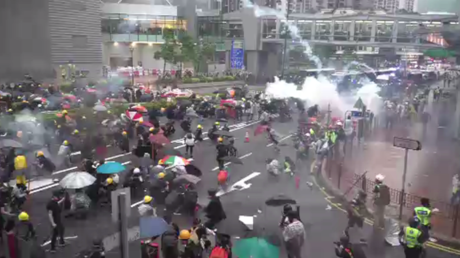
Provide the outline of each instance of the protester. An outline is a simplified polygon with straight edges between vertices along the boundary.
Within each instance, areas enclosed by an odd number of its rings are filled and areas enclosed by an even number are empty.
[[[51,247],[49,251],[52,253],[56,253],[56,241],[59,236],[59,241],[58,246],[62,247],[66,245],[64,238],[64,230],[65,230],[62,218],[62,208],[61,206],[64,201],[64,198],[61,198],[61,191],[54,191],[51,199],[48,203],[46,208],[48,211],[48,217],[52,228],[51,243]]]
[[[283,234],[283,238],[286,245],[287,252],[289,258],[301,258],[302,249],[305,239],[305,230],[303,225],[301,221],[299,221],[297,212],[293,211],[289,211],[287,216],[289,223],[288,225],[284,227]]]

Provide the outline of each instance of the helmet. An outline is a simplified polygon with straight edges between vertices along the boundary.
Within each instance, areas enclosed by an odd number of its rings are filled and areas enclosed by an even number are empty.
[[[180,232],[179,239],[183,240],[187,240],[190,239],[191,234],[189,230],[181,230]]]
[[[21,221],[27,221],[29,220],[29,216],[26,212],[22,212],[18,215],[18,219]]]
[[[8,109],[7,112],[13,112],[13,110],[12,109]]]
[[[385,177],[385,176],[381,174],[377,174],[379,175],[376,175],[375,180],[380,182],[384,182],[383,181]]]
[[[162,179],[163,178],[165,177],[165,173],[162,172],[158,174],[158,178]]]
[[[163,106],[160,110],[162,112],[164,112],[166,110]]]
[[[124,131],[123,130],[122,135],[126,135],[125,136],[128,134],[126,133],[128,132]]]
[[[149,129],[150,132],[153,132],[154,130],[153,126],[152,128],[151,126]]]
[[[82,116],[82,119],[86,119],[86,116]]]
[[[139,124],[142,124],[143,122],[142,118],[140,121],[139,119]]]
[[[63,144],[66,146],[70,143],[66,140],[64,140]]]
[[[111,111],[109,110],[106,112],[109,114],[111,114]]]
[[[216,125],[220,125],[220,122],[216,121],[215,124]]]
[[[150,196],[146,195],[144,198],[144,203],[149,203],[154,199]]]
[[[67,110],[63,110],[62,114],[65,114],[63,115],[68,114],[68,111]]]
[[[140,169],[139,168],[135,168],[133,171],[133,174],[137,174],[140,173]]]
[[[38,151],[36,155],[37,157],[44,156],[44,155],[43,151]]]
[[[219,137],[218,140],[219,142],[223,142],[223,138],[221,137]]]
[[[79,130],[75,129],[73,133],[74,134],[78,134],[79,132]]]
[[[113,178],[110,177],[106,179],[106,183],[109,185],[113,184]]]
[[[199,124],[197,127],[198,129],[202,129],[202,125]]]

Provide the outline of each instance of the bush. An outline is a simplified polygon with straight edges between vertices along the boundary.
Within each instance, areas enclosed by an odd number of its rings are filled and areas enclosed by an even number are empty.
[[[235,77],[233,76],[226,76],[224,77],[223,77],[225,81],[231,81],[235,80]]]
[[[183,78],[182,82],[186,84],[188,83],[192,83],[192,78],[188,77],[187,78]]]
[[[200,81],[200,79],[198,78],[192,78],[191,81],[191,83],[199,83]]]
[[[206,82],[213,82],[214,80],[214,78],[212,77],[206,77],[205,80],[206,78]]]
[[[70,82],[66,82],[62,83],[59,87],[59,89],[64,93],[70,93],[73,89],[74,91],[74,87],[72,83]]]

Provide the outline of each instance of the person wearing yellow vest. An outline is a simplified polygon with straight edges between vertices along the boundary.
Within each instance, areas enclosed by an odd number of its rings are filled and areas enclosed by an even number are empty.
[[[402,228],[399,234],[401,244],[404,248],[405,256],[407,258],[419,258],[423,250],[423,246],[424,236],[422,231],[418,229],[418,221],[414,219],[410,219],[409,226]]]
[[[14,169],[17,175],[16,180],[17,187],[23,189],[23,190],[27,189],[26,182],[27,184],[26,176],[25,176],[28,167],[27,162],[25,155],[21,154],[18,154],[14,159]]]
[[[430,202],[428,198],[421,198],[421,206],[414,208],[414,215],[416,219],[419,223],[419,227],[420,229],[423,233],[425,239],[429,239],[429,231],[431,228],[431,218],[433,211],[434,213],[438,212],[438,209],[431,209],[430,204]]]

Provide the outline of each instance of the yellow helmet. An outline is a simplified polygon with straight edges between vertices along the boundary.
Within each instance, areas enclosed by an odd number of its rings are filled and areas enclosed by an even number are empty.
[[[143,120],[141,120],[143,119],[139,120],[139,124],[143,124]]]
[[[183,240],[187,240],[190,239],[191,234],[189,230],[181,230],[180,232],[179,239]]]
[[[162,172],[158,174],[158,178],[162,179],[163,178],[165,177],[165,173]]]
[[[70,143],[66,140],[64,140],[63,144],[66,146]]]
[[[123,130],[122,135],[126,135],[125,136],[128,134],[126,133],[128,132],[124,131]]]
[[[21,212],[18,216],[19,221],[29,221],[29,215],[25,212]]]
[[[78,134],[79,132],[79,130],[75,129],[73,133],[74,134]]]
[[[216,125],[220,125],[220,122],[216,121],[215,124]]]
[[[62,114],[68,114],[68,111],[67,110],[63,110]]]
[[[199,124],[197,127],[198,129],[202,129],[202,125]]]
[[[44,155],[43,151],[38,151],[36,155],[38,156],[36,157],[44,156]]]
[[[153,132],[154,130],[153,126],[152,128],[151,126],[149,129],[150,132]]]
[[[7,112],[11,112],[10,113],[14,111],[12,109],[8,109]]]
[[[113,184],[113,178],[110,177],[106,179],[106,183],[109,185]]]
[[[147,195],[147,196],[144,197],[144,203],[149,203],[154,199],[152,197]]]
[[[223,142],[223,138],[221,137],[219,137],[218,140],[219,142]]]
[[[109,110],[106,112],[109,114],[111,114],[111,111]]]
[[[162,112],[165,112],[166,109],[163,107],[159,110]]]

